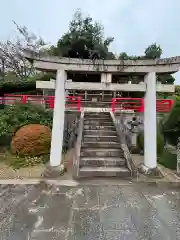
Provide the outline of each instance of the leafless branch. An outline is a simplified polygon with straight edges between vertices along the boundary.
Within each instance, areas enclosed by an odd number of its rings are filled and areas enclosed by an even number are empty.
[[[4,72],[11,71],[13,71],[19,78],[23,79],[28,77],[34,73],[35,72],[32,63],[26,60],[25,56],[24,55],[24,49],[32,51],[39,52],[41,49],[45,44],[45,43],[41,37],[37,37],[33,34],[29,33],[26,27],[24,26],[20,26],[14,21],[13,21],[19,33],[19,34],[14,40],[0,41],[0,69],[3,69]]]

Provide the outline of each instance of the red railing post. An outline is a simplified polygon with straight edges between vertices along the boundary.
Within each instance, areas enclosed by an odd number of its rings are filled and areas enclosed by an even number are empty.
[[[140,105],[139,112],[144,112],[144,98],[140,99]]]
[[[116,98],[112,98],[112,112],[115,112],[115,110]]]
[[[78,97],[78,110],[80,113],[81,109],[81,97]]]
[[[27,95],[22,95],[22,104],[26,104],[27,102]]]
[[[49,105],[50,109],[54,109],[54,96],[49,96]]]

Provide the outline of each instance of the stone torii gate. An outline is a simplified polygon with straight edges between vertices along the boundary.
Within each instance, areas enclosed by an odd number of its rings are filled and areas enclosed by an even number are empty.
[[[146,172],[150,169],[157,169],[157,154],[156,131],[156,91],[161,92],[174,92],[174,85],[161,84],[156,82],[156,74],[167,73],[171,74],[179,71],[180,63],[180,57],[175,57],[162,59],[146,60],[100,60],[96,61],[83,59],[77,59],[63,58],[48,56],[40,56],[36,54],[26,53],[26,58],[34,61],[34,65],[36,69],[48,71],[56,71],[56,82],[51,81],[42,83],[42,88],[55,88],[55,101],[53,122],[52,135],[50,161],[50,166],[55,167],[61,164],[61,155],[63,139],[64,120],[65,102],[65,90],[68,89],[105,90],[131,91],[136,91],[145,92],[144,105],[144,139],[145,151],[143,172]],[[68,71],[74,72],[89,73],[98,72],[101,76],[101,82],[99,83],[82,82],[82,83],[66,81]],[[118,84],[112,83],[112,75],[115,74],[132,74],[131,73],[143,75],[145,80],[140,84]]]

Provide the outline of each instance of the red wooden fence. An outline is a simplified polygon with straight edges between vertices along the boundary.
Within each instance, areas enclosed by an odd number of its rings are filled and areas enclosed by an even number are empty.
[[[113,98],[112,101],[112,111],[114,112],[118,110],[133,110],[137,112],[144,112],[144,99],[142,98]],[[168,112],[172,109],[174,102],[173,100],[167,99],[157,99],[156,102],[156,108],[157,112]]]
[[[16,102],[21,102],[22,104],[26,104],[29,102],[37,104],[44,104],[51,109],[55,108],[54,107],[54,101],[55,97],[53,96],[32,95],[25,95],[9,94],[5,94],[4,97],[0,97],[0,101],[1,105],[4,101],[4,104],[8,105],[12,105],[18,103]],[[81,101],[80,97],[74,96],[67,96],[66,99],[66,108],[80,111],[81,109]]]
[[[55,97],[53,96],[32,95],[25,95],[9,94],[5,94],[4,97],[0,97],[0,104],[4,103],[4,104],[8,105],[12,105],[15,104],[20,101],[23,105],[29,102],[41,104],[44,104],[51,109],[55,108],[54,107],[54,101]],[[144,99],[142,98],[112,98],[112,111],[114,112],[120,110],[132,110],[136,112],[144,112]],[[168,112],[172,109],[174,101],[169,99],[158,99],[156,102],[156,108],[157,112]],[[81,98],[78,96],[67,96],[66,99],[66,109],[70,109],[74,110],[81,111]]]

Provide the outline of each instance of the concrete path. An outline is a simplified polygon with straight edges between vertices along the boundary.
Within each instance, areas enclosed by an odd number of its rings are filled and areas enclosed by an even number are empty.
[[[113,186],[99,186],[81,185],[74,187],[47,185],[42,183],[35,185],[0,185],[0,240],[64,240],[154,240],[173,240],[180,239],[180,189],[171,187],[160,186],[158,187],[154,184],[137,184]]]

